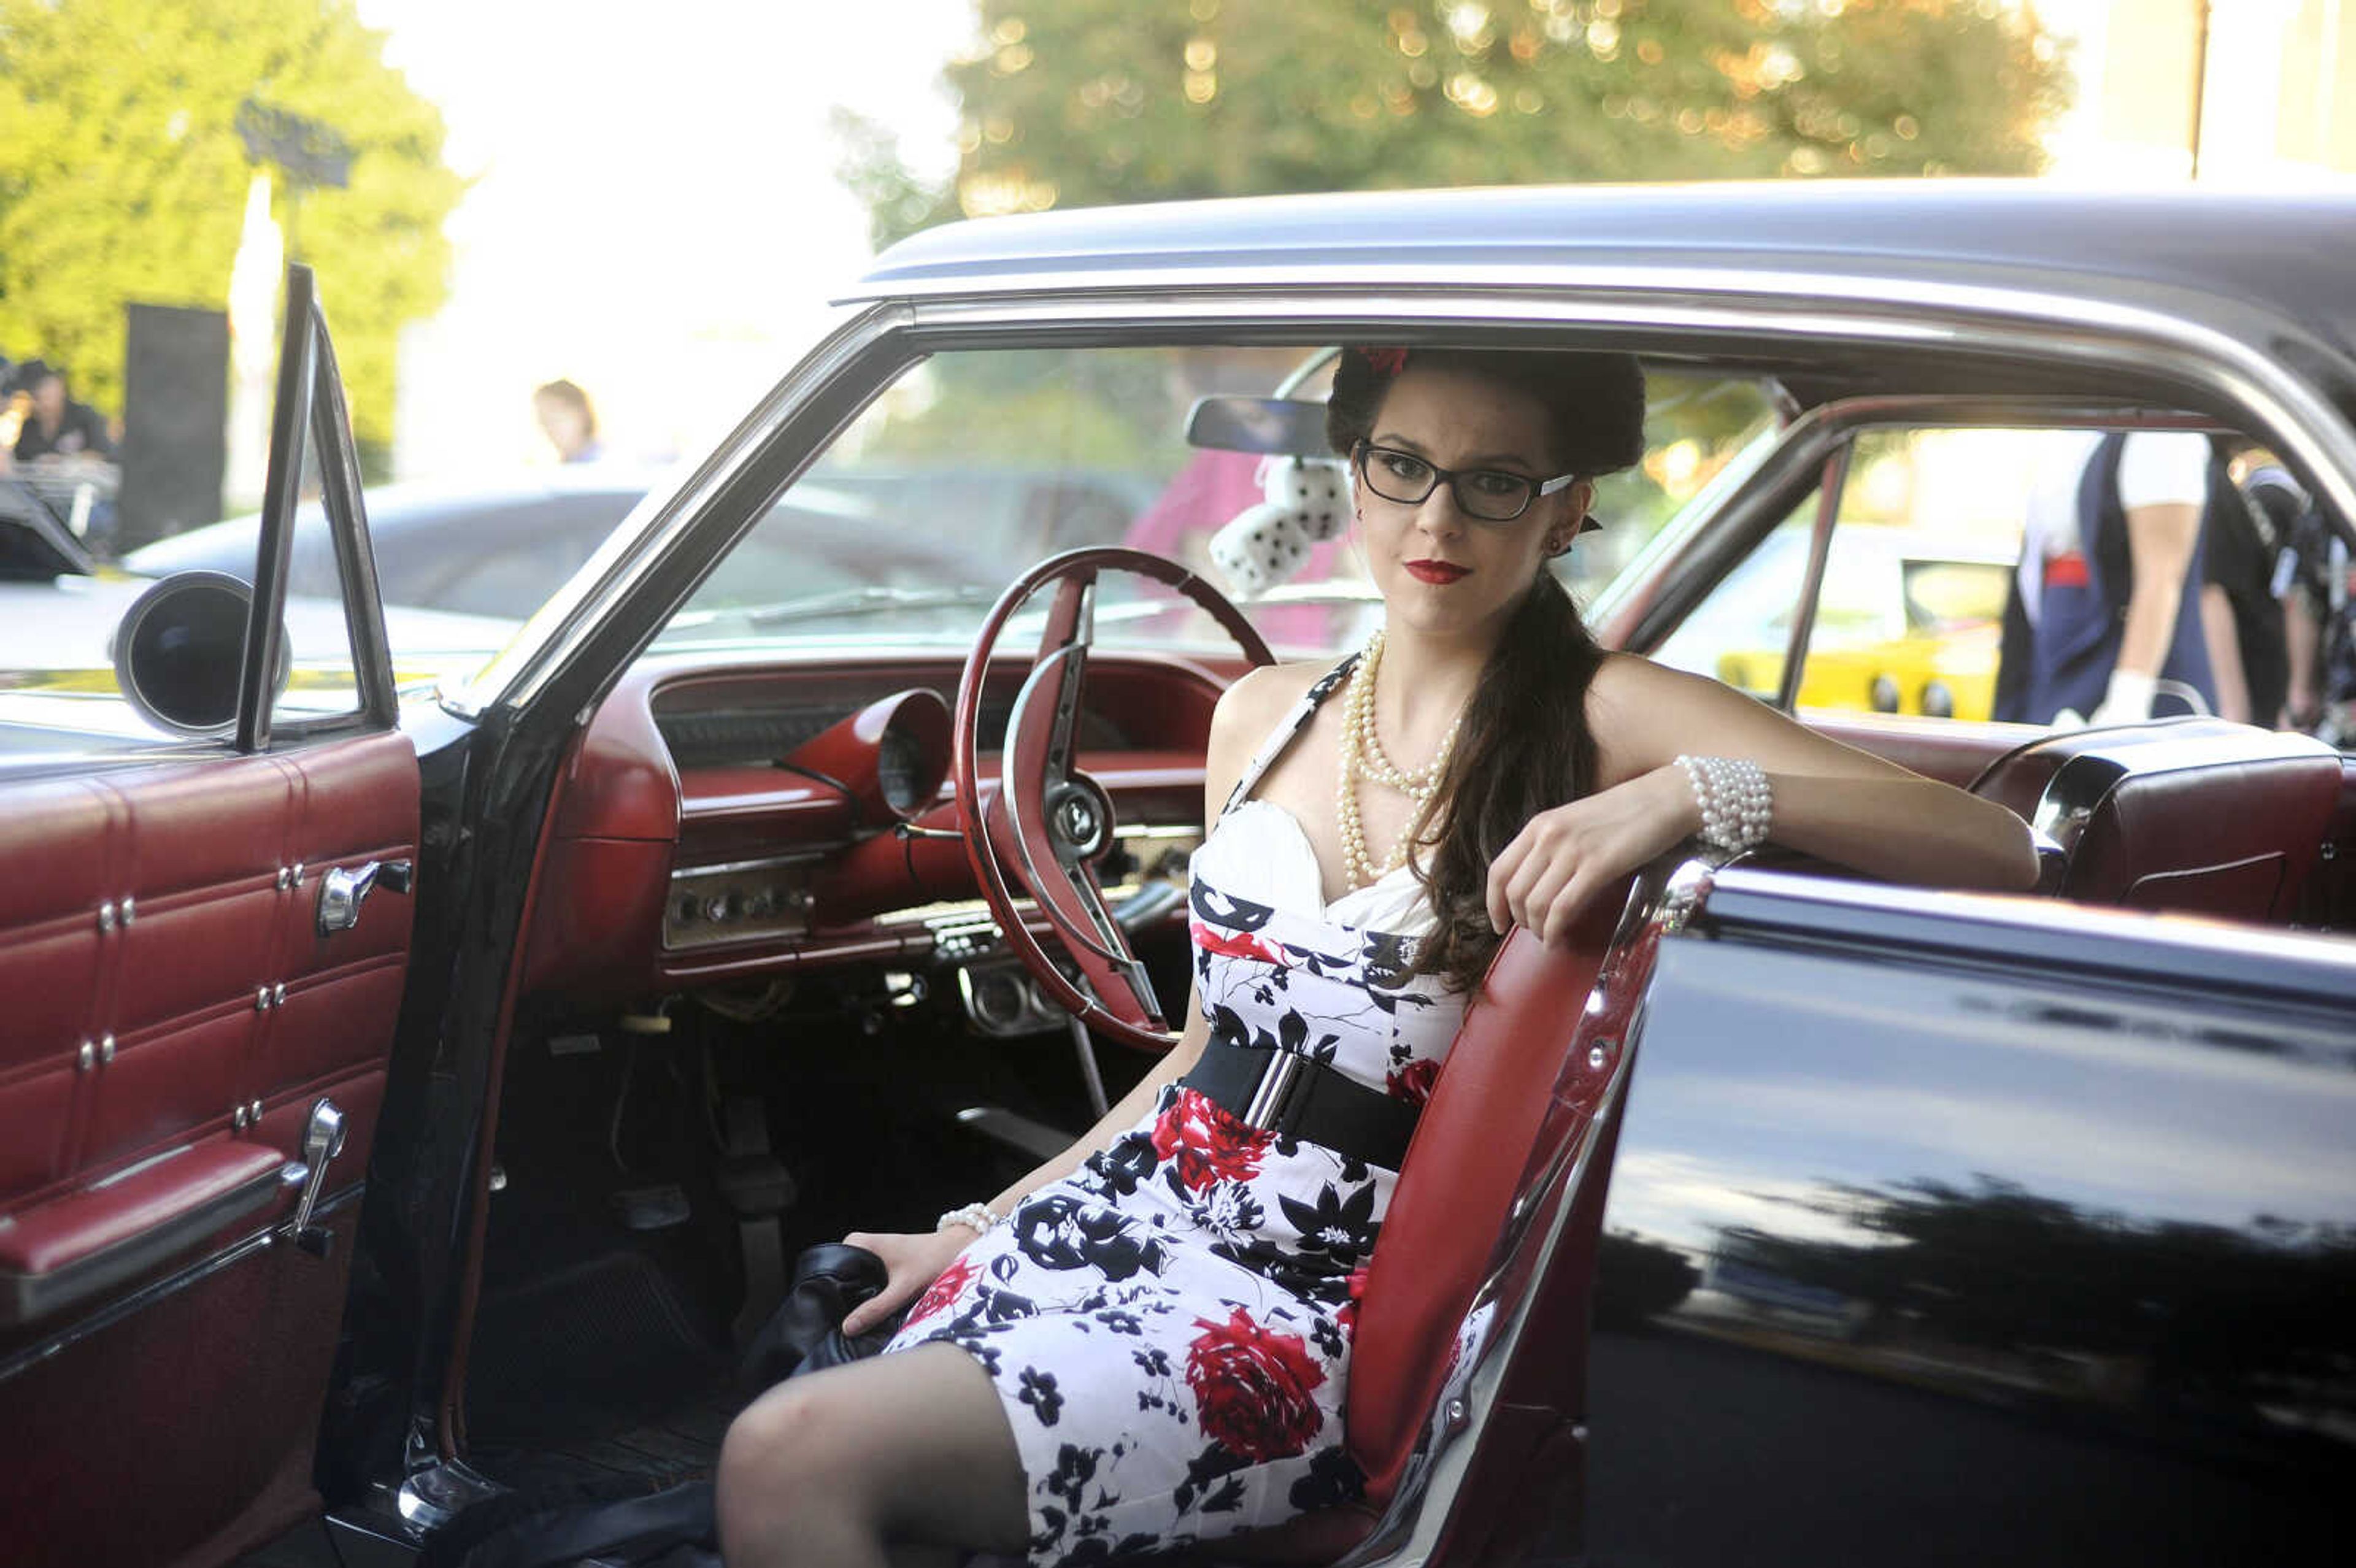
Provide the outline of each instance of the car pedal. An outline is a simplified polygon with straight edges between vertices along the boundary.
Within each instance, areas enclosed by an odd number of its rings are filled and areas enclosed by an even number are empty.
[[[655,1232],[683,1224],[691,1218],[691,1207],[683,1188],[676,1183],[664,1183],[616,1190],[609,1199],[617,1221],[626,1229],[636,1232]]]
[[[988,1138],[1044,1161],[1069,1148],[1076,1136],[999,1106],[975,1106],[959,1110],[957,1114],[958,1123]]]

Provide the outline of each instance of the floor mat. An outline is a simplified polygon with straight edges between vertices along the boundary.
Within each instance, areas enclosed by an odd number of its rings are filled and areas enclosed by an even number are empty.
[[[655,1262],[634,1251],[614,1250],[508,1289],[485,1294],[467,1374],[467,1423],[471,1446],[478,1450],[541,1448],[571,1452],[642,1427],[670,1435],[648,1438],[654,1454],[680,1450],[669,1420],[678,1411],[700,1412],[684,1430],[690,1448],[716,1448],[718,1433],[703,1437],[711,1402],[734,1403],[727,1392],[735,1363],[722,1328],[699,1312]]]

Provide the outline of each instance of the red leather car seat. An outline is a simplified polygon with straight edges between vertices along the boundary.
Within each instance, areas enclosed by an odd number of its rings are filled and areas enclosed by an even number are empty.
[[[1566,1055],[1579,1041],[1590,998],[1627,898],[1625,882],[1596,897],[1566,949],[1547,950],[1518,929],[1502,945],[1456,1038],[1410,1144],[1359,1303],[1344,1417],[1349,1450],[1368,1479],[1365,1502],[1306,1514],[1277,1529],[1225,1538],[1182,1559],[1242,1564],[1331,1563],[1368,1537],[1399,1485],[1451,1371],[1456,1338],[1493,1259],[1513,1200],[1541,1138],[1551,1138],[1592,1112],[1591,1104],[1566,1102],[1559,1092]]]
[[[2342,791],[2341,758],[2313,738],[2202,717],[2049,736],[1997,758],[1972,785],[1974,793],[2006,805],[2053,839],[2067,856],[2059,894],[2081,901],[2277,924],[2289,921],[2316,864]]]

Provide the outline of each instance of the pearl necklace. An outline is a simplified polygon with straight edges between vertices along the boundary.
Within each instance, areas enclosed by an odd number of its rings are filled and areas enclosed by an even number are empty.
[[[1353,672],[1345,696],[1336,794],[1336,816],[1344,852],[1344,874],[1352,890],[1372,884],[1405,864],[1435,798],[1462,721],[1461,709],[1429,763],[1414,771],[1399,768],[1381,746],[1375,718],[1375,691],[1385,639],[1378,629]],[[1408,795],[1418,809],[1379,864],[1373,859],[1366,841],[1358,803],[1358,783],[1362,778]]]

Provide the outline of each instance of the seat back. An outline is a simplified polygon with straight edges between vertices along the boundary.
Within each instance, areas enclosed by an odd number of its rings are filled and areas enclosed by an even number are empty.
[[[2281,924],[2293,918],[2328,835],[2342,790],[2341,760],[2334,751],[2306,736],[2201,717],[2045,737],[1999,758],[1973,784],[1973,792],[2008,805],[2056,842],[2067,859],[2058,892],[2078,901]]]
[[[1624,887],[1597,897],[1565,949],[1548,950],[1517,929],[1501,948],[1458,1034],[1405,1158],[1358,1307],[1345,1419],[1351,1454],[1367,1477],[1369,1500],[1380,1504],[1391,1499],[1453,1368],[1458,1335],[1494,1256],[1509,1210],[1542,1136],[1553,1137],[1565,1125],[1556,1089],[1625,901]]]

